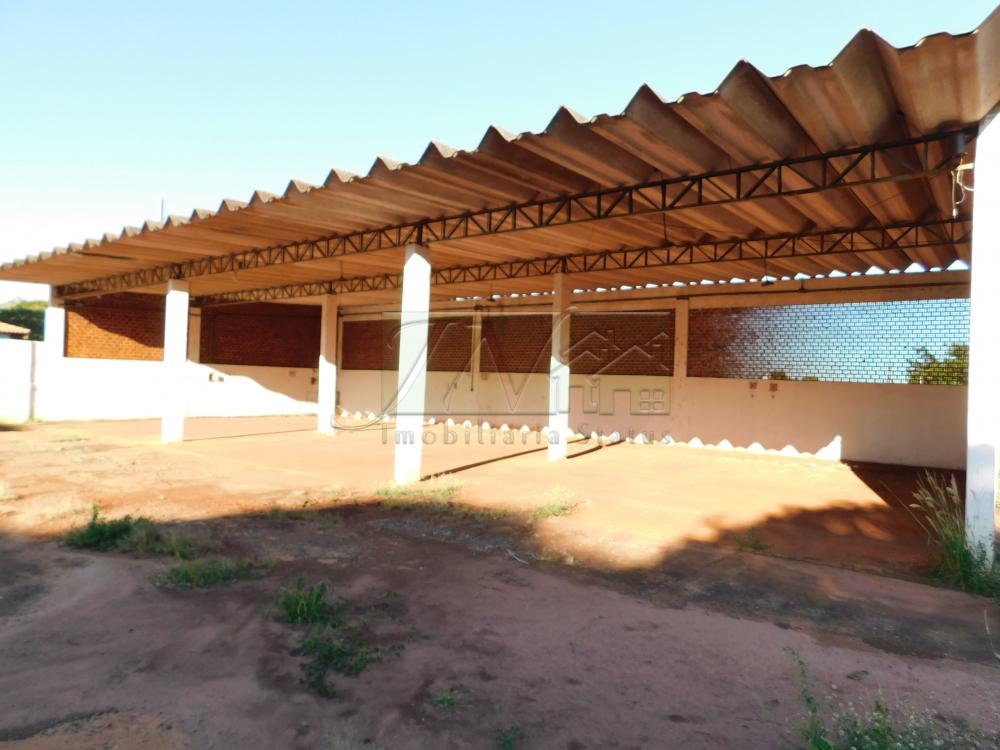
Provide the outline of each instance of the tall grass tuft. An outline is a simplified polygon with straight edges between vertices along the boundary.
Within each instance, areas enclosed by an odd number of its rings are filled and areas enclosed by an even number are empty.
[[[981,750],[1000,747],[1000,733],[983,730],[957,718],[948,718],[935,711],[919,710],[900,702],[891,706],[878,699],[871,708],[859,705],[841,695],[831,695],[821,699],[815,696],[813,681],[806,664],[798,652],[786,647],[796,667],[800,698],[806,709],[806,719],[800,730],[806,750]]]
[[[70,547],[80,549],[94,549],[100,551],[108,551],[118,548],[131,534],[136,524],[148,520],[142,518],[134,519],[128,515],[120,518],[109,520],[102,517],[99,506],[93,505],[90,521],[85,526],[72,528],[64,538],[64,543]]]
[[[909,505],[910,512],[926,533],[934,554],[934,572],[935,576],[968,592],[993,597],[1000,597],[1000,567],[990,563],[986,549],[971,547],[966,540],[964,506],[955,477],[948,479],[926,471],[918,480],[917,488],[913,494],[915,502]]]
[[[218,541],[206,535],[195,535],[164,528],[143,516],[135,517],[128,515],[114,519],[103,518],[99,506],[94,504],[91,517],[85,526],[72,528],[63,539],[66,546],[79,549],[92,549],[104,552],[116,550],[139,556],[163,555],[189,560],[217,550],[219,546]]]

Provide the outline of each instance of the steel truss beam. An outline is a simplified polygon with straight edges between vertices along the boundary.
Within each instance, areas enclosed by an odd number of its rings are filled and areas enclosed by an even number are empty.
[[[844,230],[630,249],[624,249],[437,269],[432,271],[432,285],[443,285],[519,279],[566,273],[616,271],[729,262],[824,256],[893,250],[902,250],[968,243],[971,237],[971,221],[961,219]],[[401,288],[402,274],[389,273],[370,276],[353,277],[202,296],[194,300],[193,304],[204,306],[282,300],[321,295],[393,290]]]
[[[875,183],[916,179],[941,171],[976,136],[973,128],[886,144],[861,147],[688,176],[667,179],[475,211],[434,219],[425,219],[382,228],[327,236],[318,239],[206,257],[60,286],[55,292],[61,297],[118,292],[179,279],[310,261],[401,247],[411,243],[424,244],[581,223],[767,198],[802,195],[829,189],[856,187]],[[931,144],[940,144],[943,149],[931,150]]]

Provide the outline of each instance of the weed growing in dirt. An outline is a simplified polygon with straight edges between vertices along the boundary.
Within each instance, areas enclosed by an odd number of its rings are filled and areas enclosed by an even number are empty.
[[[935,576],[968,592],[994,597],[1000,597],[1000,566],[988,563],[986,549],[970,547],[965,536],[964,504],[954,475],[948,481],[942,476],[927,472],[918,481],[913,497],[916,502],[908,506],[915,519],[927,534],[929,542],[934,551],[935,563],[934,572]]]
[[[514,750],[523,735],[522,729],[518,726],[514,725],[498,732],[495,737],[498,747],[502,750]]]
[[[348,600],[342,599],[331,602],[328,598],[328,585],[325,581],[307,586],[304,577],[300,576],[292,583],[281,588],[276,598],[279,619],[283,622],[294,625],[327,625],[336,626],[342,623],[341,612],[351,604]]]
[[[98,506],[94,505],[90,519],[86,525],[70,529],[63,541],[65,545],[73,548],[105,551],[117,550],[140,556],[165,555],[187,560],[202,556],[218,549],[219,543],[208,536],[187,534],[163,528],[146,517],[133,517],[129,515],[115,519],[104,519]]]
[[[303,667],[306,684],[322,697],[336,697],[336,690],[327,678],[330,672],[350,677],[358,676],[369,666],[383,660],[386,656],[399,653],[403,647],[401,643],[385,647],[370,643],[362,626],[356,622],[342,625],[334,626],[328,625],[313,629],[292,652],[293,655],[308,657]]]
[[[220,545],[218,541],[205,535],[184,534],[170,529],[166,529],[141,516],[135,520],[129,532],[117,545],[118,549],[138,556],[161,555],[170,556],[185,560],[196,558],[217,551]]]
[[[785,649],[793,659],[798,672],[800,697],[807,710],[806,722],[802,728],[802,736],[806,743],[805,750],[937,750],[945,747],[951,750],[973,750],[979,748],[1000,748],[1000,734],[990,735],[963,722],[952,721],[932,712],[918,712],[901,705],[891,708],[878,700],[869,711],[856,707],[853,702],[837,697],[828,697],[824,702],[814,696],[812,680],[807,667],[800,655],[792,649]]]
[[[506,517],[511,514],[507,510],[495,508],[486,508],[448,500],[440,500],[420,498],[396,497],[389,499],[383,499],[380,504],[383,509],[392,510],[418,511],[452,516],[458,518],[482,521],[495,521]]]
[[[393,483],[376,489],[375,495],[379,500],[382,508],[388,510],[414,510],[482,521],[492,521],[507,517],[509,512],[503,509],[481,507],[455,501],[462,488],[459,484],[430,480],[431,481],[400,485]]]
[[[134,519],[129,515],[117,519],[109,520],[102,517],[98,506],[94,504],[89,522],[84,527],[75,527],[68,532],[63,541],[66,546],[79,549],[92,549],[100,551],[109,551],[118,547],[129,535],[138,523],[150,521],[141,517]]]
[[[244,560],[235,561],[225,558],[207,558],[190,560],[180,563],[155,580],[160,585],[187,589],[206,588],[230,584],[238,580],[257,579],[267,575],[272,566],[268,561]]]
[[[276,597],[276,618],[285,623],[308,628],[298,645],[292,651],[293,655],[307,658],[302,665],[305,684],[322,697],[333,698],[337,692],[329,680],[330,672],[347,676],[357,676],[369,666],[383,660],[386,656],[401,653],[403,644],[378,645],[374,643],[368,623],[365,619],[353,613],[351,601],[345,598],[330,600],[328,583],[324,582],[308,584],[301,575],[294,581],[282,587]],[[393,620],[405,611],[405,605],[397,593],[389,592],[373,602],[356,608],[363,613],[385,613]]]
[[[759,533],[756,528],[751,528],[742,534],[736,535],[736,543],[739,550],[746,551],[764,552],[771,548],[773,545],[765,543],[760,537]]]
[[[431,695],[431,703],[437,707],[447,709],[458,707],[465,693],[464,689],[460,686],[454,686],[448,689],[439,691]]]
[[[533,520],[541,520],[547,518],[564,516],[569,515],[575,511],[578,504],[564,501],[562,502],[552,502],[544,504],[532,510],[529,517]]]
[[[459,484],[432,480],[425,482],[416,482],[409,484],[399,484],[393,483],[377,488],[375,492],[376,497],[383,501],[383,506],[391,507],[390,503],[411,503],[416,502],[447,503],[455,499],[460,492],[461,488]]]

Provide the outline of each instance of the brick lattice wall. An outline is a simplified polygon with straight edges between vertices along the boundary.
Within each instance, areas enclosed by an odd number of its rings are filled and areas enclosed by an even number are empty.
[[[968,299],[935,299],[692,310],[690,314],[688,374],[693,377],[805,380],[878,383],[908,383],[911,365],[922,358],[921,348],[939,360],[950,360],[953,346],[964,347],[968,353]]]
[[[515,315],[483,316],[483,344],[481,348],[480,372],[545,373],[549,372],[552,320],[551,315]]]
[[[65,353],[67,357],[138,360],[161,360],[163,354],[164,296],[136,293],[124,293],[66,303],[66,340]]]
[[[675,329],[674,312],[670,310],[656,313],[574,314],[571,323],[571,371],[580,374],[646,375],[673,375]]]
[[[571,327],[571,358],[573,371],[583,374],[656,375],[671,375],[673,371],[674,325],[673,311],[658,313],[578,314],[573,316]],[[484,372],[548,373],[549,365],[552,317],[544,314],[514,315],[484,316],[480,370]],[[391,320],[345,321],[343,336],[343,368],[353,370],[392,370],[397,367],[399,322]],[[432,371],[467,371],[471,361],[471,317],[434,319],[430,325],[428,369]]]
[[[356,370],[395,370],[398,365],[398,345],[400,326],[399,320],[376,320],[354,321],[347,320],[343,325],[342,368]],[[464,371],[470,368],[472,346],[471,335],[472,317],[442,318],[431,320],[428,333],[428,370],[433,371]]]
[[[318,366],[321,312],[318,306],[258,303],[203,309],[201,318],[200,360],[207,364],[249,365],[312,368]]]

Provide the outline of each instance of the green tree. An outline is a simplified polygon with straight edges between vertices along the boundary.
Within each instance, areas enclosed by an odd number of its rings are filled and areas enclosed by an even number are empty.
[[[44,313],[46,306],[45,301],[19,301],[0,307],[0,321],[28,328],[30,329],[29,340],[43,341],[44,333]]]
[[[966,385],[968,381],[969,345],[956,343],[949,346],[946,356],[939,358],[932,353],[925,347],[920,347],[917,351],[919,356],[908,363],[908,384],[956,385]]]

